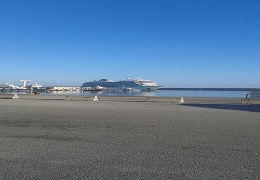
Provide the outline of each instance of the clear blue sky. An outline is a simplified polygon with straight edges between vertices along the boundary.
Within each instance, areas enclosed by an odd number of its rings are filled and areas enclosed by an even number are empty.
[[[0,84],[7,82],[19,84],[18,79],[29,79],[45,85],[80,85],[84,82],[104,78],[115,80],[122,80],[130,77],[155,80],[159,84],[168,87],[260,87],[260,0],[255,0],[0,0]]]

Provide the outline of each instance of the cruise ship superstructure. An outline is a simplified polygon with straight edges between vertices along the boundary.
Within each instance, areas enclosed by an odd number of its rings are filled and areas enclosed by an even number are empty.
[[[152,91],[158,89],[160,86],[155,83],[154,81],[148,80],[136,79],[132,79],[128,78],[127,80],[118,81],[114,81],[106,79],[101,79],[97,81],[92,81],[83,83],[82,88],[82,89],[87,88],[103,87],[111,89],[136,89],[148,91]]]

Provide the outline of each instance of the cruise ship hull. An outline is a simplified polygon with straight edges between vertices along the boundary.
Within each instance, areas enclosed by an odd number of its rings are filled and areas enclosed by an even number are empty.
[[[155,86],[142,86],[141,90],[146,91],[154,91],[160,88],[158,87],[160,86],[153,87]]]

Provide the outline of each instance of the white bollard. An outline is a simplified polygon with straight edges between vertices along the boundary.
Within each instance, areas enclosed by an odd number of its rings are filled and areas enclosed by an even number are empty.
[[[18,99],[19,98],[17,94],[14,94],[12,98],[13,99]]]
[[[93,100],[94,101],[99,101],[99,99],[96,95]]]

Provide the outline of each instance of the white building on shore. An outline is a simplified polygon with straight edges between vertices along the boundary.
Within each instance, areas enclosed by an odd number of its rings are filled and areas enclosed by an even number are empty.
[[[52,86],[54,87],[49,87],[49,91],[80,91],[81,89],[81,87],[69,86]]]

